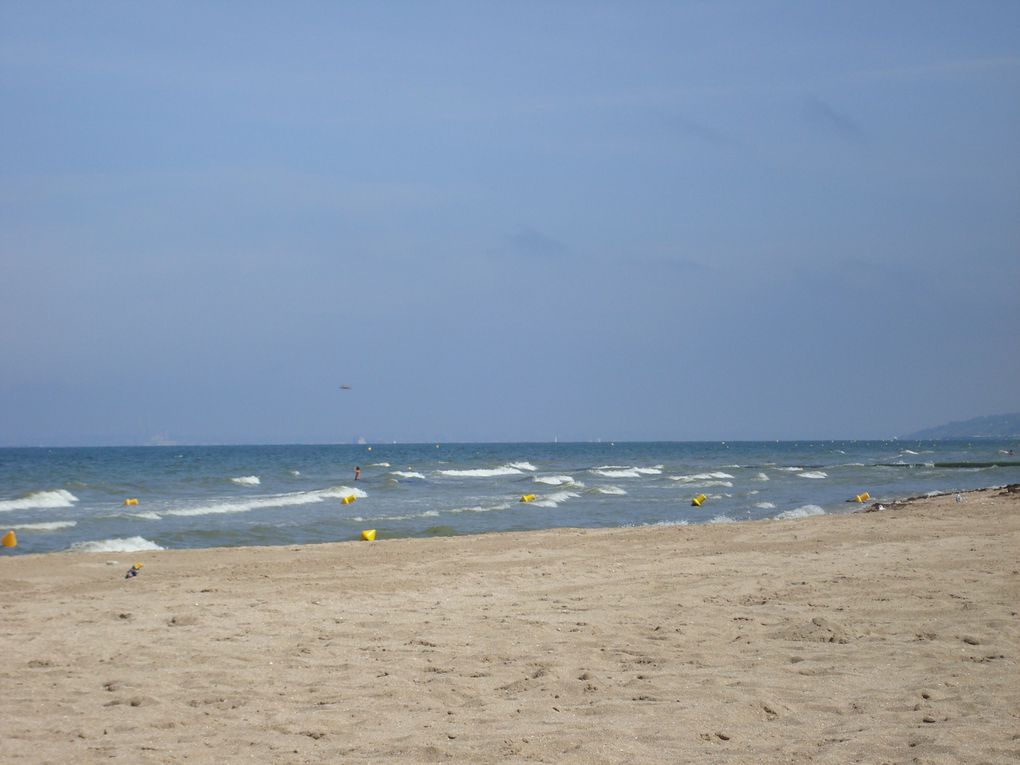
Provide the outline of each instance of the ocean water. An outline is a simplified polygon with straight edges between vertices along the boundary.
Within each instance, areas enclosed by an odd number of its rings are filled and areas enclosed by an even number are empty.
[[[4,555],[74,550],[112,553],[151,549],[318,543],[359,539],[362,529],[377,529],[377,539],[450,535],[570,527],[605,527],[732,522],[850,512],[862,506],[845,500],[867,491],[875,502],[1020,482],[1020,445],[1015,441],[980,440],[967,442],[839,441],[807,442],[545,443],[139,447],[123,448],[0,448],[0,534],[15,530],[19,546],[2,550]],[[707,497],[699,508],[690,503],[699,493]],[[354,466],[361,466],[361,480],[354,481]],[[137,498],[138,505],[124,505],[126,498]]]

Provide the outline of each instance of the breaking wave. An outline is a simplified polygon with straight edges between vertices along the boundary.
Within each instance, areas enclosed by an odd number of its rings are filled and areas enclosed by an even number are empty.
[[[69,492],[61,489],[61,490],[35,492],[20,498],[8,500],[0,500],[0,512],[34,509],[70,508],[79,499]]]
[[[535,482],[555,486],[567,484],[574,484],[579,486],[583,486],[583,484],[579,484],[574,481],[573,477],[566,475],[560,475],[556,476],[537,476],[532,479]]]
[[[424,475],[418,472],[414,471],[392,471],[391,474],[397,476],[404,478],[410,478],[423,479],[426,477]]]
[[[662,473],[662,466],[658,466],[645,468],[639,467],[615,466],[601,466],[596,468],[592,468],[590,472],[597,475],[613,478],[636,478],[648,475],[658,475]]]
[[[534,506],[549,508],[554,508],[558,506],[569,499],[578,497],[578,493],[567,491],[563,491],[544,496],[537,500],[530,503]]]
[[[776,515],[775,519],[783,520],[805,518],[825,514],[824,509],[819,506],[809,504],[791,510],[785,511]]]
[[[366,492],[356,488],[341,486],[318,491],[297,493],[223,502],[165,511],[163,515],[184,516],[194,516],[246,512],[256,509],[302,505],[324,502],[330,499],[340,499],[352,495],[358,498],[364,498],[368,496]]]
[[[76,526],[76,521],[58,521],[56,522],[28,523],[9,526],[7,528],[14,530],[53,531]]]
[[[155,551],[167,549],[142,537],[136,536],[127,538],[117,538],[73,543],[67,550],[74,552],[120,552]]]
[[[508,475],[518,475],[522,474],[522,470],[514,465],[505,465],[501,467],[488,469],[471,469],[459,470],[455,469],[439,471],[440,474],[452,477],[490,477]],[[518,464],[526,464],[524,463],[515,463]]]
[[[669,476],[670,480],[687,483],[714,480],[734,479],[734,475],[719,471],[708,473],[702,473],[690,475]]]
[[[234,483],[241,485],[260,485],[261,482],[258,476],[250,475],[252,476],[246,476],[234,477],[230,479]]]
[[[828,477],[827,473],[820,471],[810,471],[798,473],[798,477],[812,479],[824,479]]]

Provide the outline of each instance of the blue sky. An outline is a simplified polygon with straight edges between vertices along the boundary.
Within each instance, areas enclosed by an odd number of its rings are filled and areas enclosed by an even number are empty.
[[[407,441],[884,438],[951,420],[1020,409],[1020,3],[946,3],[8,3],[0,4],[0,90],[5,116],[0,162],[0,445],[79,444]]]

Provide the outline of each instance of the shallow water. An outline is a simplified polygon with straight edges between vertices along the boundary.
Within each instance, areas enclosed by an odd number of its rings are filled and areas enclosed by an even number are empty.
[[[0,532],[15,530],[19,544],[6,555],[65,550],[123,551],[141,549],[309,543],[358,539],[363,528],[377,528],[378,539],[569,527],[600,527],[715,522],[847,512],[862,506],[845,501],[865,491],[876,501],[1020,482],[1020,459],[1006,452],[1020,449],[1016,441],[923,442],[885,441],[761,442],[418,444],[0,449]],[[701,507],[691,506],[692,497],[706,495]],[[354,466],[361,466],[361,480],[354,482]],[[138,505],[124,506],[125,498],[138,498]]]

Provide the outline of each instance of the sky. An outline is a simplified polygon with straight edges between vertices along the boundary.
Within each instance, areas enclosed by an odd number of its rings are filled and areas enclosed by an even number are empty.
[[[885,438],[954,420],[1020,409],[1020,2],[297,2],[10,2],[0,5],[0,446],[137,444],[410,442]]]

